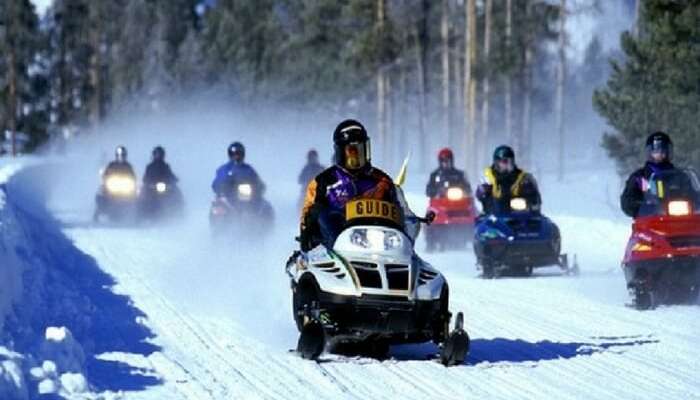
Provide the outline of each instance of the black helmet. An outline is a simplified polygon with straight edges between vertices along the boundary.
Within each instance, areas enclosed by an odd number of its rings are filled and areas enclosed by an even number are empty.
[[[240,163],[244,161],[245,157],[245,148],[242,143],[238,142],[234,142],[229,146],[227,151],[229,159],[233,160],[235,162]]]
[[[318,152],[314,149],[310,149],[307,153],[307,162],[312,163],[318,163]]]
[[[336,127],[333,137],[334,142],[335,162],[339,165],[346,169],[353,170],[357,170],[369,165],[371,158],[370,140],[366,130],[362,124],[355,120],[349,119],[342,122]]]
[[[493,155],[493,163],[496,168],[501,172],[508,172],[512,171],[515,167],[515,155],[514,150],[510,147],[505,145],[501,145],[496,148]],[[505,169],[501,168],[502,163]]]
[[[648,136],[645,146],[648,160],[654,162],[671,161],[673,150],[673,144],[671,139],[665,132],[657,131]],[[654,153],[663,155],[658,158],[653,157]]]
[[[116,161],[121,162],[126,162],[127,160],[127,154],[128,156],[127,150],[124,146],[120,145],[115,150],[115,157]]]
[[[154,160],[158,160],[163,161],[165,158],[165,151],[163,147],[161,146],[156,146],[152,151],[152,157]]]
[[[510,147],[505,145],[501,145],[496,148],[493,155],[493,161],[495,162],[499,160],[509,159],[513,161],[515,161],[515,155],[514,150]]]

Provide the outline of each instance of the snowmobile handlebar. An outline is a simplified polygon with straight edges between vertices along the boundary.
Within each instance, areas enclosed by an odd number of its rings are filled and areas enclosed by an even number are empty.
[[[432,211],[428,211],[425,216],[426,217],[415,217],[418,222],[428,225],[432,224],[436,217],[436,213]]]

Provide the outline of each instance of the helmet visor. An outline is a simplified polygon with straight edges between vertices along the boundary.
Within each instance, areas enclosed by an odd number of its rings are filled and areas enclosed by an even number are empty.
[[[351,170],[355,170],[359,169],[363,167],[367,164],[368,157],[367,150],[365,143],[349,143],[344,146],[343,152],[344,158],[344,168]]]
[[[229,155],[230,159],[235,162],[238,163],[242,162],[244,159],[244,152],[240,149],[236,147],[235,147],[230,150]]]
[[[444,169],[449,169],[453,167],[453,159],[448,156],[444,156],[439,158],[439,166]]]
[[[651,143],[653,144],[647,146],[648,159],[655,163],[659,163],[670,160],[671,156],[672,149],[672,145],[664,141],[656,140]]]
[[[127,157],[127,154],[126,149],[125,149],[122,147],[118,147],[116,150],[115,154],[116,158],[117,161],[122,162],[126,161]]]
[[[504,158],[496,160],[495,165],[498,172],[504,173],[508,173],[513,171],[514,169],[514,164],[513,159],[509,158]]]

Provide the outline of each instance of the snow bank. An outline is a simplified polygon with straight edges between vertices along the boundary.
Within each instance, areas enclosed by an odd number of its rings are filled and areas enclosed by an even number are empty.
[[[10,351],[4,347],[0,346],[0,399],[27,399],[29,395],[24,380],[25,379],[22,370],[22,364],[23,358],[20,354]]]
[[[46,395],[74,398],[94,398],[96,392],[113,397],[128,383],[137,388],[159,383],[157,378],[133,379],[134,372],[122,363],[99,360],[96,356],[104,352],[122,351],[149,354],[159,348],[147,342],[154,335],[141,323],[145,317],[126,296],[117,295],[112,291],[115,281],[101,270],[93,258],[78,250],[62,233],[60,224],[44,208],[49,195],[51,173],[56,166],[23,161],[4,165],[0,159],[0,399],[28,399]]]
[[[4,323],[6,317],[11,310],[13,304],[22,291],[22,285],[21,276],[23,269],[13,250],[16,244],[17,234],[16,236],[17,227],[11,210],[7,206],[6,184],[12,175],[21,168],[21,163],[14,164],[0,165],[0,267],[0,309],[0,332],[3,332]]]
[[[13,250],[16,237],[13,233],[16,227],[11,211],[7,204],[6,184],[12,175],[21,168],[20,164],[0,165],[0,333],[4,333],[5,321],[22,292],[22,275],[23,269]],[[0,336],[0,399],[28,399],[28,393],[22,368],[23,364],[23,357],[19,354],[11,351],[2,345],[5,335]]]

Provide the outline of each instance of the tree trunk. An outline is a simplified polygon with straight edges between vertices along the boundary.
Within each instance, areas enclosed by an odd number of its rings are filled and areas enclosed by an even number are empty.
[[[532,71],[532,65],[534,57],[534,50],[532,44],[533,38],[531,32],[525,32],[524,59],[524,64],[522,74],[522,90],[523,94],[521,118],[522,116],[521,131],[519,146],[520,157],[524,166],[530,167],[531,153],[531,130],[532,120],[531,109],[532,107],[531,102],[533,78]],[[526,9],[526,19],[531,18],[531,11],[532,3],[528,2]]]
[[[639,36],[640,31],[641,5],[642,0],[636,0],[635,3],[635,22],[633,32],[635,36]]]
[[[460,133],[464,131],[463,124],[464,120],[459,118],[460,112],[456,110],[464,110],[464,93],[463,80],[464,76],[463,69],[463,63],[462,59],[463,55],[460,50],[462,47],[461,41],[457,41],[454,45],[454,51],[451,52],[452,56],[452,75],[454,78],[454,82],[453,86],[454,90],[453,97],[454,101],[452,107],[455,112],[452,112],[452,121],[453,127],[450,138],[450,146],[457,148],[457,147],[462,148],[460,144],[464,135]]]
[[[100,2],[91,2],[89,5],[90,29],[90,43],[92,52],[89,61],[89,81],[91,89],[91,96],[89,102],[89,117],[91,128],[95,131],[102,119],[102,115],[103,111],[102,106],[102,85],[101,62],[101,27]]]
[[[384,159],[387,165],[394,166],[395,164],[394,151],[393,140],[393,119],[394,111],[393,91],[391,75],[389,73],[385,73],[385,110],[385,142]]]
[[[478,169],[476,149],[477,140],[476,135],[476,80],[472,73],[475,66],[477,53],[476,6],[476,0],[465,0],[465,7],[466,18],[465,33],[465,69],[464,73],[465,77],[464,81],[465,91],[464,99],[465,103],[465,145],[466,169],[473,177]]]
[[[489,135],[489,129],[490,83],[490,69],[488,66],[490,54],[491,42],[492,10],[493,12],[493,0],[485,0],[485,14],[484,37],[484,48],[483,59],[487,66],[484,72],[483,82],[482,103],[481,134],[478,143],[479,166],[484,164],[484,156],[487,152],[487,147]]]
[[[5,28],[5,43],[7,54],[7,71],[8,91],[7,104],[8,108],[7,112],[8,118],[9,139],[11,143],[11,153],[13,157],[17,155],[16,137],[17,121],[17,105],[18,97],[17,92],[18,82],[17,71],[16,69],[17,65],[16,44],[12,37],[16,34],[13,24],[14,25],[16,14],[13,1],[8,1],[6,10],[7,14],[11,16]]]
[[[9,129],[11,145],[11,153],[13,157],[17,155],[16,135],[17,123],[17,102],[18,98],[17,93],[17,82],[16,59],[14,44],[9,43],[8,54],[8,84],[9,88],[8,93],[8,109]]]
[[[430,0],[422,0],[421,15],[419,19],[419,24],[416,37],[417,43],[416,49],[417,51],[418,63],[419,107],[419,162],[421,171],[425,171],[427,167],[426,153],[428,150],[425,128],[427,125],[427,107],[428,85],[427,77],[428,39],[428,17],[430,6]]]
[[[426,118],[426,97],[425,74],[420,41],[417,39],[415,48],[416,50],[416,68],[418,76],[418,131],[419,163],[421,171],[425,170],[427,166],[425,153],[426,151],[426,140],[425,136]]]
[[[566,0],[560,0],[558,51],[558,62],[556,78],[556,93],[555,104],[556,126],[558,137],[558,171],[557,175],[559,182],[563,181],[565,173],[565,150],[566,146],[565,139],[564,115],[565,113],[564,105],[566,69],[566,31]]]
[[[506,140],[509,144],[514,142],[513,127],[512,93],[512,75],[509,70],[505,76],[504,94],[505,106],[505,128]],[[506,39],[506,52],[510,55],[512,51],[512,0],[506,0],[506,30],[505,35]]]
[[[378,147],[381,149],[382,158],[384,157],[386,144],[386,106],[387,108],[386,99],[387,94],[386,85],[386,81],[382,67],[380,67],[377,76],[377,114],[379,145]]]
[[[449,0],[442,0],[441,25],[441,32],[442,46],[441,50],[442,62],[442,110],[443,126],[446,143],[449,143],[451,135],[451,106],[450,83],[450,45],[449,40],[450,28],[449,15],[450,11],[449,6]]]

